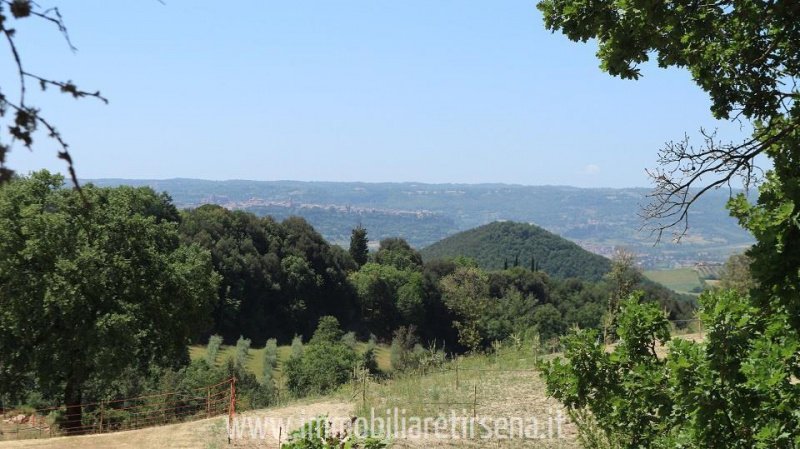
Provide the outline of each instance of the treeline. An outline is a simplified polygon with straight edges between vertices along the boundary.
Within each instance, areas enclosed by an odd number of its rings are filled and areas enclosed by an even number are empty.
[[[281,222],[211,205],[179,212],[168,196],[148,188],[83,186],[80,190],[65,188],[63,177],[41,172],[0,186],[0,398],[44,405],[68,404],[66,429],[80,428],[80,404],[115,397],[124,397],[168,386],[192,385],[236,372],[245,396],[255,404],[269,403],[273,390],[270,382],[258,382],[244,371],[241,359],[219,369],[212,363],[189,364],[188,344],[205,342],[218,333],[228,345],[238,341],[263,347],[270,338],[282,343],[308,341],[324,316],[362,340],[391,342],[408,350],[399,360],[409,360],[418,346],[444,348],[449,353],[482,349],[513,334],[536,333],[545,341],[564,333],[570,327],[599,328],[610,298],[618,288],[612,278],[596,281],[552,278],[534,266],[485,272],[469,259],[433,260],[424,264],[420,254],[402,239],[384,239],[375,253],[367,252],[367,229],[355,228],[350,251],[328,243],[304,219],[293,217]],[[687,318],[692,308],[665,289],[636,278],[635,283],[669,312],[671,319]],[[305,362],[295,365],[316,375],[318,370]]]
[[[589,281],[576,278],[553,278],[533,264],[492,271],[481,270],[472,259],[458,258],[424,263],[420,254],[401,238],[383,239],[377,251],[370,254],[366,251],[367,231],[360,227],[354,230],[350,251],[329,244],[302,218],[292,217],[281,222],[240,211],[230,211],[215,205],[205,206],[182,212],[179,229],[183,241],[201,246],[210,252],[214,268],[221,276],[213,317],[213,325],[205,334],[221,334],[230,344],[241,335],[251,338],[255,346],[262,346],[269,337],[286,344],[296,335],[311,335],[322,316],[335,316],[345,329],[354,331],[365,341],[370,335],[388,343],[397,328],[413,326],[422,342],[436,342],[454,351],[482,348],[513,333],[537,329],[545,340],[559,335],[572,325],[588,328],[598,328],[615,287],[611,280]],[[637,277],[636,284],[668,311],[672,320],[691,316],[692,304],[664,288]]]

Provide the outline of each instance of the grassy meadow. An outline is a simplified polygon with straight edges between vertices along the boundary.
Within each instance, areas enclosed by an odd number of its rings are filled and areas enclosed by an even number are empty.
[[[705,285],[698,272],[692,268],[678,268],[678,269],[647,271],[643,273],[648,279],[661,284],[670,289],[678,293],[694,295],[698,295],[697,289],[704,289]]]

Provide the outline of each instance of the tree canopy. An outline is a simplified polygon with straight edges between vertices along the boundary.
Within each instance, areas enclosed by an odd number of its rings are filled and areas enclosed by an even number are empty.
[[[712,133],[702,131],[701,145],[692,145],[688,138],[667,144],[659,154],[659,168],[650,171],[656,186],[652,205],[645,211],[659,231],[680,223],[687,224],[689,206],[708,189],[729,185],[738,178],[743,178],[746,184],[756,181],[760,172],[755,160],[758,155],[767,155],[779,166],[795,160],[800,116],[798,79],[800,75],[800,30],[797,26],[800,5],[792,1],[726,0],[707,2],[684,0],[664,2],[614,0],[588,1],[582,0],[543,0],[538,3],[548,29],[562,32],[573,41],[598,40],[601,68],[612,75],[637,80],[641,75],[641,64],[654,57],[660,67],[686,68],[697,85],[710,95],[712,114],[719,119],[748,119],[754,128],[753,137],[737,143],[723,143]]]
[[[752,278],[726,286],[750,291],[746,296],[733,290],[709,293],[701,298],[701,317],[707,330],[707,343],[677,342],[664,362],[649,350],[657,339],[666,342],[663,319],[656,312],[631,303],[627,309],[637,320],[619,324],[623,343],[611,358],[599,354],[591,335],[578,335],[568,344],[569,368],[555,367],[547,380],[554,393],[572,407],[582,408],[595,387],[606,388],[598,373],[622,376],[608,380],[621,387],[600,403],[613,404],[615,413],[597,417],[606,435],[623,447],[797,447],[800,442],[800,420],[796,414],[800,398],[796,382],[800,374],[800,240],[800,94],[797,82],[800,75],[800,4],[794,1],[726,0],[703,2],[688,0],[657,2],[615,0],[544,0],[539,3],[548,29],[563,31],[572,40],[598,39],[601,67],[613,75],[635,79],[641,75],[638,66],[653,55],[660,66],[688,68],[695,83],[710,95],[712,113],[718,118],[748,120],[754,133],[741,143],[720,143],[712,133],[703,133],[702,145],[694,147],[687,140],[670,143],[659,153],[660,168],[652,172],[656,187],[653,205],[644,211],[660,231],[682,222],[684,231],[690,207],[702,194],[742,176],[746,185],[759,180],[759,199],[752,205],[742,193],[731,200],[728,209],[758,241],[747,253]],[[763,154],[772,161],[772,167],[762,177],[754,159]],[[561,387],[580,384],[580,389],[569,392]],[[639,415],[652,418],[632,425]],[[634,359],[630,356],[648,351],[652,354]],[[649,342],[634,336],[647,332]],[[593,366],[592,372],[585,372],[580,366]],[[607,362],[623,365],[609,369]]]
[[[20,179],[0,187],[0,354],[0,394],[14,395],[36,386],[48,396],[60,396],[69,407],[66,429],[80,426],[80,406],[86,384],[107,385],[128,369],[145,374],[153,366],[176,367],[188,361],[187,347],[191,338],[207,328],[219,276],[213,271],[210,254],[196,246],[180,245],[176,220],[178,216],[168,197],[156,194],[151,189],[124,187],[109,189],[86,186],[83,193],[93,206],[87,207],[76,191],[64,188],[64,178],[41,171],[25,179]]]

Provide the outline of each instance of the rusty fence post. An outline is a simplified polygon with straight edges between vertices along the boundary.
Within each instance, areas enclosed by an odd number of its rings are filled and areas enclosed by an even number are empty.
[[[207,392],[206,403],[207,419],[211,417],[211,399],[210,386],[206,388]]]

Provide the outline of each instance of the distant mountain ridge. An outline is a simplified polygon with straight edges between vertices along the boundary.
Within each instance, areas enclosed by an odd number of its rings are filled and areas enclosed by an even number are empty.
[[[489,270],[496,270],[517,264],[523,267],[530,267],[532,263],[551,276],[562,278],[574,277],[594,281],[599,280],[611,269],[611,260],[587,251],[576,244],[537,226],[524,223],[506,222],[494,222],[480,227],[458,233],[422,249],[421,253],[424,260],[444,259],[462,256],[474,259],[480,267]]]
[[[331,242],[347,245],[351,229],[360,223],[368,228],[370,240],[376,241],[389,236],[402,236],[418,249],[430,245],[450,235],[499,220],[532,223],[570,240],[595,253],[610,256],[616,247],[622,246],[638,254],[640,260],[647,268],[689,265],[698,261],[723,262],[731,253],[742,251],[754,241],[726,211],[727,191],[710,191],[693,206],[690,217],[691,228],[681,244],[670,243],[668,234],[663,243],[654,247],[654,237],[641,231],[640,205],[647,202],[648,188],[582,188],[563,186],[531,186],[500,184],[454,184],[269,181],[212,181],[189,179],[151,180],[99,179],[91,181],[99,185],[145,185],[170,194],[178,206],[192,208],[209,202],[229,208],[246,210],[280,219],[293,215],[303,216]]]

